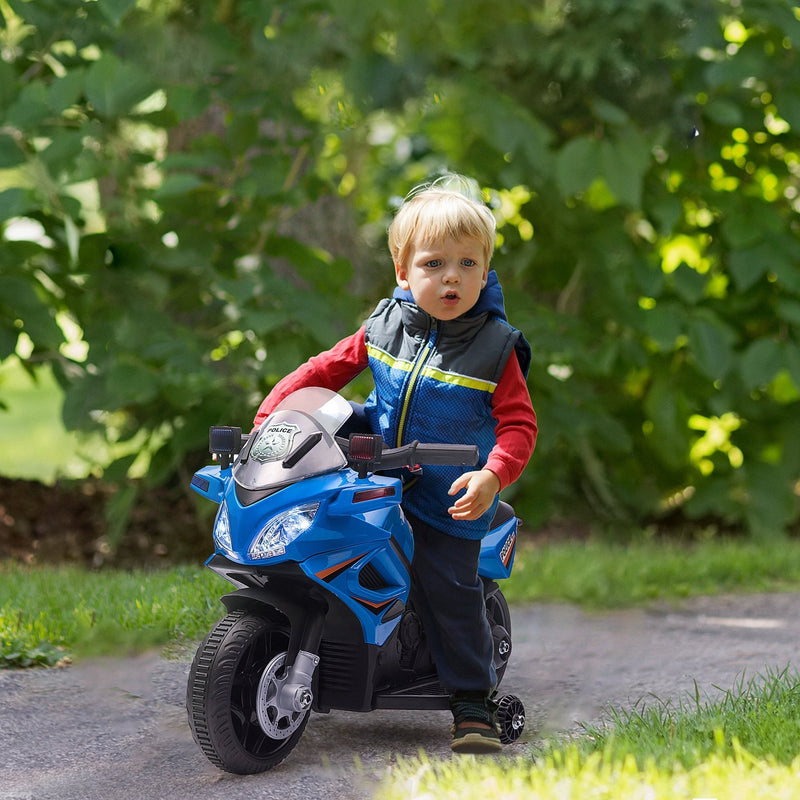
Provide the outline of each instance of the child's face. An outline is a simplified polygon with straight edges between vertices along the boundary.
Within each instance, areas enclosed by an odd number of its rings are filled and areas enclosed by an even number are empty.
[[[447,238],[438,242],[415,241],[409,250],[406,264],[395,264],[397,283],[400,288],[411,291],[417,305],[433,317],[440,320],[451,320],[464,314],[474,306],[487,279],[489,267],[480,242],[473,238],[454,239]]]

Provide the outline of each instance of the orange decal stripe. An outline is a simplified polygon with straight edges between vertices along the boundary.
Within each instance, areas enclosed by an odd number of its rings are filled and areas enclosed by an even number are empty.
[[[346,569],[365,555],[367,553],[363,553],[359,555],[336,565],[316,573],[315,576],[321,580],[324,580]]]

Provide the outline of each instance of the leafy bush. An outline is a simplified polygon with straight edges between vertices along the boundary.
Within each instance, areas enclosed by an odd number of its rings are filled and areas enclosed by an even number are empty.
[[[0,271],[0,359],[17,351],[30,366],[48,360],[66,391],[64,418],[69,427],[100,428],[115,442],[141,436],[143,456],[130,455],[107,470],[107,480],[125,483],[137,468],[156,483],[199,460],[209,423],[247,423],[267,388],[299,362],[354,329],[393,280],[383,238],[389,210],[411,186],[445,167],[476,175],[502,226],[497,256],[511,317],[535,345],[530,383],[542,430],[537,455],[512,497],[531,525],[577,513],[618,524],[681,516],[772,535],[797,524],[800,420],[800,245],[797,235],[800,105],[796,8],[787,0],[643,0],[589,0],[579,3],[392,0],[367,8],[353,0],[277,3],[260,0],[97,0],[0,0]],[[121,533],[136,490],[128,487],[110,513]]]

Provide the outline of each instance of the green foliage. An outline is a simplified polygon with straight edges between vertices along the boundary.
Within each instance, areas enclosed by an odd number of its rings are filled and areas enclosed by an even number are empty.
[[[626,711],[611,711],[608,725],[586,727],[585,734],[566,744],[557,742],[538,748],[534,758],[431,761],[424,756],[399,763],[376,795],[384,800],[396,798],[467,798],[502,797],[511,800],[552,797],[575,800],[588,797],[611,800],[622,797],[699,798],[792,797],[796,791],[798,715],[800,681],[796,672],[787,669],[746,680],[742,677],[734,687],[710,699],[693,698],[673,704],[652,698],[647,707]]]
[[[530,384],[542,431],[537,453],[512,497],[530,525],[581,512],[613,523],[668,519],[713,520],[768,537],[798,522],[800,363],[800,240],[797,235],[800,110],[797,9],[787,0],[671,0],[559,2],[391,0],[369,8],[349,0],[303,2],[180,0],[0,0],[0,358],[19,351],[30,365],[48,361],[66,392],[64,418],[69,428],[100,428],[115,443],[143,436],[154,483],[199,460],[209,423],[247,423],[265,391],[296,364],[351,331],[393,282],[384,240],[388,212],[412,185],[445,168],[470,173],[482,183],[499,219],[501,239],[496,261],[506,291],[508,314],[535,345]],[[130,462],[121,462],[109,475],[124,482]]]

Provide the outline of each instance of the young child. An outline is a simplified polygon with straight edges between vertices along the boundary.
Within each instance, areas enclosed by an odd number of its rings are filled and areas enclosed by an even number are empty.
[[[477,573],[481,539],[486,535],[499,500],[498,493],[518,478],[533,452],[538,428],[525,380],[531,351],[521,333],[506,322],[502,294],[495,272],[489,268],[496,236],[496,222],[489,208],[463,191],[470,184],[459,176],[447,176],[414,192],[402,205],[389,228],[389,244],[398,286],[391,299],[383,299],[361,329],[325,352],[314,357],[279,382],[262,403],[253,422],[258,426],[283,398],[300,387],[319,386],[338,391],[368,366],[376,384],[363,409],[370,428],[391,447],[414,441],[478,445],[481,460],[475,469],[425,465],[421,475],[405,483],[402,506],[414,532],[415,548],[412,569],[414,604],[420,614],[441,683],[449,693],[454,718],[452,748],[456,752],[490,752],[501,749],[493,693],[496,681],[493,663],[493,641],[485,613],[482,583]]]

